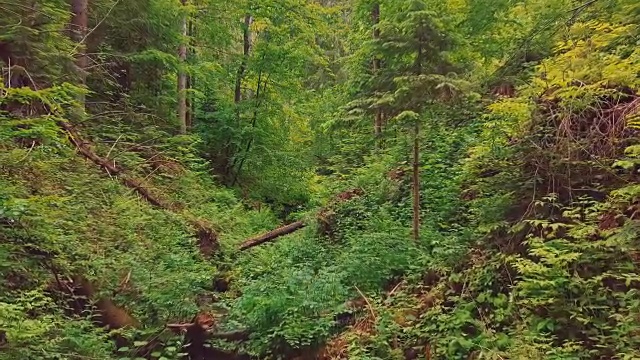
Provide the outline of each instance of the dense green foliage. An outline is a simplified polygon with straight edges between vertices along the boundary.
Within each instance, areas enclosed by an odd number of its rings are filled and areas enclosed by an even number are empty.
[[[565,1],[555,0],[303,0],[217,1],[36,0],[29,2],[0,2],[0,276],[0,359],[199,359],[193,352],[225,351],[229,359],[248,354],[256,358],[381,359],[640,359],[640,237],[638,169],[640,165],[640,5],[634,0]],[[213,317],[210,333],[247,332],[241,340],[209,339],[207,346],[184,344],[195,339],[180,324],[199,326],[197,314]],[[238,250],[243,241],[298,220],[305,228],[245,250]],[[87,28],[71,20],[75,4],[88,4]],[[412,206],[419,185],[418,213]],[[69,35],[79,26],[82,40]],[[180,113],[183,95],[187,114]]]

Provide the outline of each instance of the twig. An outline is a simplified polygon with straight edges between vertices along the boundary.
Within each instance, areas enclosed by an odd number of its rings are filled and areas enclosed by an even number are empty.
[[[377,317],[373,308],[369,300],[361,291],[357,286],[354,286],[357,291],[362,297],[365,301],[373,318],[374,322],[378,321],[377,320]]]
[[[516,51],[511,54],[504,64],[494,71],[489,78],[493,79],[511,66],[513,61],[522,54],[522,49],[527,49],[529,43],[545,30],[552,28],[554,23],[557,24],[571,25],[587,7],[589,7],[600,0],[590,0],[582,4],[561,14],[554,18],[544,23],[540,22],[537,24],[541,24],[539,28],[534,28],[520,43]],[[563,22],[561,20],[563,15],[567,13],[572,13],[571,17],[567,20]],[[552,32],[551,36],[555,35],[560,30],[559,26]]]
[[[121,134],[116,140],[111,147],[105,157],[106,159],[107,157],[108,160],[109,156],[117,144],[120,139],[121,139],[123,135]]]
[[[24,71],[26,75],[29,79],[33,86],[34,90],[39,90],[38,87],[30,73],[25,69],[24,70]]]
[[[192,327],[196,325],[197,324],[191,323],[175,323],[171,324],[166,324],[166,328],[172,329],[176,329],[180,330]]]
[[[401,285],[405,282],[403,281],[405,280],[401,281],[388,293],[388,297],[391,297],[400,286]]]
[[[31,11],[32,12],[36,12],[40,13],[40,14],[50,18],[50,19],[54,19],[54,17],[32,6],[25,5],[21,4],[18,4],[14,2],[10,2],[0,1],[0,4],[7,5],[15,6],[23,8],[23,10]],[[14,14],[18,15],[22,15],[14,12]],[[2,8],[8,11],[10,11],[5,8]]]
[[[12,10],[6,9],[8,8],[0,7],[0,9],[4,10],[20,17],[19,21],[18,23],[13,25],[5,26],[0,27],[0,28],[9,27],[9,26],[13,27],[17,27],[21,25],[22,23],[22,15]]]
[[[26,155],[16,162],[15,164],[17,164],[21,162],[27,158],[34,148],[36,143],[35,141],[32,141],[31,147],[29,149]]]
[[[131,270],[129,270],[127,274],[123,280],[119,283],[120,288],[124,288],[129,282],[131,277]]]

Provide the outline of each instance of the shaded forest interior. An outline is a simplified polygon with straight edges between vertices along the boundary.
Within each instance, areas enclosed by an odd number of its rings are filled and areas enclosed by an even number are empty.
[[[120,360],[293,359],[407,359],[640,359],[640,24],[640,2],[634,0],[182,0],[0,0],[0,359],[115,359]]]

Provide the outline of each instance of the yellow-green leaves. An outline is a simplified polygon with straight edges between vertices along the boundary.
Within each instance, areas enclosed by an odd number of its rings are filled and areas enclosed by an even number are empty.
[[[585,95],[587,91],[598,92],[601,87],[630,86],[636,88],[639,84],[637,74],[640,69],[640,57],[637,50],[630,54],[621,53],[618,48],[625,40],[630,38],[636,28],[636,25],[614,24],[596,20],[586,22],[574,24],[566,35],[566,39],[558,44],[555,50],[557,55],[544,61],[537,68],[540,75],[535,82],[535,87],[539,90],[553,89],[565,87],[586,88],[578,91],[584,91],[576,95],[581,96]],[[568,98],[575,98],[575,96],[564,96]]]

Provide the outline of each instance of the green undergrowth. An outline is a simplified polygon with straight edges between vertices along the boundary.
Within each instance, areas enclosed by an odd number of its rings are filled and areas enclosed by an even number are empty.
[[[177,145],[171,140],[156,140],[147,155],[164,158],[159,168],[152,168],[149,160],[127,147],[123,139],[138,141],[133,130],[121,129],[120,145],[107,142],[108,138],[87,137],[96,153],[123,168],[126,176],[139,179],[150,192],[180,206],[174,212],[155,207],[119,181],[118,176],[108,174],[76,151],[55,122],[65,119],[64,103],[48,114],[16,117],[9,113],[0,113],[0,271],[3,280],[0,286],[0,324],[10,346],[0,357],[25,359],[64,358],[82,356],[93,358],[111,358],[113,346],[106,333],[91,323],[88,314],[67,312],[64,301],[53,295],[60,292],[59,286],[75,275],[83,275],[93,283],[99,295],[111,298],[143,324],[147,332],[162,328],[166,323],[190,321],[195,314],[213,302],[212,282],[220,270],[221,260],[206,260],[199,252],[195,230],[182,211],[188,209],[189,214],[213,224],[224,249],[233,249],[239,240],[277,225],[277,219],[268,211],[249,211],[235,194],[216,185],[206,172],[203,162],[197,159],[189,138]],[[54,104],[53,100],[66,99],[72,107],[74,88],[62,86],[40,91],[4,88],[3,104],[12,104],[16,99],[25,111],[34,109],[36,103]]]
[[[427,264],[431,271],[427,276],[409,278],[394,292],[371,297],[375,320],[368,310],[363,311],[359,321],[369,321],[375,323],[363,331],[358,324],[328,344],[333,353],[343,352],[348,359],[404,359],[407,351],[440,359],[506,359],[595,359],[599,358],[628,359],[638,358],[639,307],[638,232],[640,228],[634,216],[623,214],[637,202],[637,185],[614,190],[606,202],[582,199],[560,209],[567,218],[558,221],[528,220],[516,223],[505,235],[519,242],[519,251],[507,248],[515,244],[501,243],[504,238],[475,245],[454,267],[443,267],[437,264]],[[522,226],[530,227],[526,239],[520,239]],[[604,224],[615,217],[613,228]]]
[[[401,273],[412,266],[418,266],[414,257],[417,251],[414,245],[407,241],[406,230],[389,221],[377,220],[381,228],[376,231],[371,229],[372,222],[362,222],[369,230],[353,231],[332,243],[315,235],[313,230],[287,237],[273,246],[254,250],[235,264],[234,272],[238,278],[236,286],[241,289],[242,295],[232,306],[231,317],[254,331],[255,340],[249,344],[251,352],[262,353],[273,347],[284,351],[317,346],[337,329],[334,316],[345,311],[345,303],[357,296],[358,291],[374,291],[385,286],[388,280]]]
[[[456,225],[462,170],[461,158],[466,154],[465,149],[472,141],[475,128],[454,127],[434,121],[430,132],[423,135],[429,149],[424,153],[422,182],[426,184],[423,190],[421,240],[415,243],[411,238],[411,201],[410,168],[404,160],[404,144],[397,144],[364,160],[367,165],[347,168],[336,158],[335,175],[317,179],[327,198],[332,194],[347,194],[354,189],[363,189],[362,194],[340,200],[335,195],[319,213],[305,215],[308,226],[303,230],[279,239],[273,243],[252,249],[235,263],[232,272],[236,288],[241,295],[230,303],[230,320],[252,330],[252,339],[243,346],[248,353],[265,354],[277,349],[276,353],[287,354],[293,351],[315,351],[334,335],[344,330],[356,308],[350,305],[364,294],[378,294],[393,287],[404,277],[420,277],[437,253],[443,267],[463,254],[471,238],[468,230]]]
[[[385,58],[375,81],[356,79],[349,90],[332,89],[329,104],[307,100],[320,109],[314,118],[331,117],[320,129],[306,129],[306,119],[282,116],[298,86],[284,93],[270,88],[268,116],[248,113],[238,129],[227,128],[241,115],[232,111],[230,94],[225,94],[228,110],[206,103],[207,122],[201,135],[173,135],[175,123],[125,106],[116,112],[87,101],[87,113],[78,110],[77,98],[82,89],[68,85],[0,89],[0,359],[137,358],[136,350],[156,338],[166,323],[187,323],[200,311],[216,315],[215,331],[247,329],[251,336],[236,347],[259,358],[283,358],[299,352],[318,352],[329,359],[640,359],[640,242],[638,169],[640,165],[640,59],[637,3],[631,0],[603,3],[591,1],[575,9],[566,2],[568,21],[555,31],[544,26],[542,39],[526,39],[540,54],[528,54],[484,80],[500,61],[475,54],[429,51],[430,61],[441,62],[444,70],[461,72],[431,91],[421,81],[449,78],[420,74],[411,88],[413,54],[420,61],[424,51],[402,53],[411,46],[365,51],[352,58],[369,78],[371,58]],[[141,322],[141,329],[124,333],[134,341],[116,350],[111,334],[96,325],[88,311],[73,311],[67,287],[75,274],[88,278],[103,298],[109,299]],[[423,27],[435,14],[416,1],[406,13],[405,4],[382,3],[382,34],[416,35],[414,20],[431,36],[434,29],[456,27],[458,22]],[[123,174],[110,174],[82,156],[58,125],[71,122],[93,153],[123,169]],[[301,218],[306,228],[245,251],[236,250],[241,241]],[[420,237],[412,240],[412,176],[413,136],[419,136]],[[202,255],[193,222],[215,229],[222,251],[209,260]],[[167,75],[153,91],[146,95],[166,114],[173,113],[173,81]],[[174,336],[147,358],[179,358],[181,336]],[[156,207],[122,182],[132,178],[164,205]],[[371,121],[381,108],[388,117],[380,137],[371,136]],[[353,95],[364,109],[332,109]],[[322,164],[316,176],[306,146],[315,147]],[[513,6],[506,21],[516,23],[525,5]],[[466,2],[450,1],[456,15],[471,10]],[[214,280],[229,279],[229,291],[217,293]],[[272,58],[270,71],[283,77],[287,70]],[[389,86],[381,99],[362,99],[379,92],[376,86]],[[466,59],[464,68],[447,67],[457,57]],[[310,144],[309,132],[318,130],[317,139],[326,143]],[[389,23],[388,10],[397,11],[398,25]],[[500,89],[481,89],[484,82],[501,84]],[[226,73],[235,75],[237,64],[232,60]],[[235,154],[223,152],[228,146],[245,150]],[[210,83],[212,92],[231,87]],[[499,26],[500,39],[513,32]],[[371,9],[357,8],[369,21]],[[450,41],[465,44],[461,32]],[[222,182],[237,185],[234,191],[218,184]],[[416,96],[402,105],[403,96]]]
[[[433,242],[422,276],[407,276],[397,289],[370,295],[370,303],[353,326],[329,342],[326,350],[332,358],[365,359],[402,359],[407,358],[452,359],[639,359],[640,307],[639,230],[638,213],[637,156],[638,71],[640,67],[638,49],[626,46],[628,39],[637,39],[637,27],[618,16],[604,19],[592,15],[588,20],[572,24],[556,47],[554,55],[531,70],[532,75],[518,88],[515,96],[499,99],[491,103],[479,120],[483,128],[464,160],[460,195],[465,200],[458,209],[462,226],[470,231],[472,241],[463,242],[461,252],[449,253],[451,241]],[[453,239],[446,232],[443,239]]]

